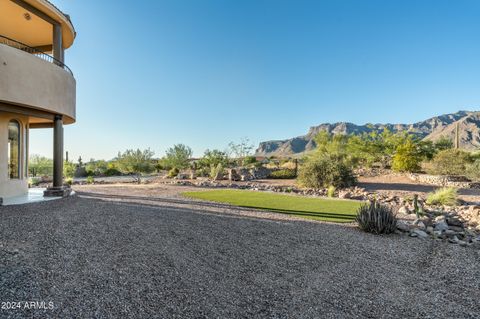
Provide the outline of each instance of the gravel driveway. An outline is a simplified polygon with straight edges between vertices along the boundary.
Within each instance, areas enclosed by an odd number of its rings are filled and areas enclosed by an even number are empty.
[[[396,236],[383,237],[366,234],[348,226],[297,220],[285,216],[186,200],[177,195],[181,187],[131,187],[78,188],[80,195],[67,199],[25,206],[0,207],[0,300],[3,304],[14,301],[41,301],[54,303],[53,310],[0,309],[0,317],[71,318],[480,318],[480,251],[444,243]]]

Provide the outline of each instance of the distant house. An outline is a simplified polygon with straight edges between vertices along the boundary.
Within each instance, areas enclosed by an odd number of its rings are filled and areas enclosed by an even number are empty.
[[[53,185],[45,195],[62,195],[67,192],[63,187],[63,125],[75,123],[76,99],[76,82],[71,71],[64,63],[65,50],[73,44],[76,33],[68,15],[63,13],[47,0],[0,0],[0,198],[20,195],[28,191],[28,173],[29,129],[53,129],[54,135],[53,143],[54,149],[54,174]]]

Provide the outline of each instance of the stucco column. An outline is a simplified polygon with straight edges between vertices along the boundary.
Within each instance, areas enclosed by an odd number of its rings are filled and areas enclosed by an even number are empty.
[[[53,147],[54,151],[53,170],[53,187],[63,187],[63,145],[64,141],[63,132],[63,119],[61,115],[56,115],[54,121]]]
[[[64,52],[63,45],[62,30],[61,25],[57,23],[53,25],[53,57],[57,60],[63,63],[64,63]]]

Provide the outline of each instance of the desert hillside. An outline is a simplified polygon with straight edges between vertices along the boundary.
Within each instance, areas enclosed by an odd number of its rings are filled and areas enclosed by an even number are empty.
[[[356,134],[378,130],[383,130],[383,128],[387,128],[393,132],[397,132],[406,130],[419,135],[421,138],[435,141],[444,135],[453,139],[455,134],[455,129],[458,124],[460,134],[460,147],[467,149],[475,149],[480,148],[480,111],[459,111],[459,112],[437,116],[423,121],[411,124],[372,124],[358,125],[351,123],[344,122],[334,123],[326,123],[311,127],[306,135],[284,140],[277,140],[261,142],[256,151],[256,156],[288,156],[305,152],[315,148],[314,137],[321,131],[327,131],[334,134]]]

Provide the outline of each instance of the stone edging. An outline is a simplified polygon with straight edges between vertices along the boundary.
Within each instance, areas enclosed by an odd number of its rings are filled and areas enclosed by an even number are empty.
[[[463,176],[443,175],[437,175],[419,174],[411,173],[406,175],[413,181],[425,184],[441,186],[445,186],[463,188],[480,189],[480,182],[472,182]]]

